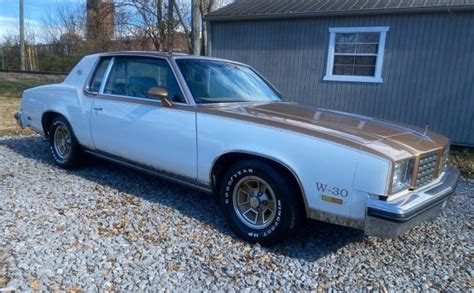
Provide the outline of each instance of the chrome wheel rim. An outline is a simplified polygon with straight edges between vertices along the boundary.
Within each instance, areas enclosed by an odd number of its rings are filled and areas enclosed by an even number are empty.
[[[71,137],[68,128],[62,122],[56,129],[54,135],[54,147],[57,154],[61,159],[67,159],[69,156],[71,152]]]
[[[273,191],[269,184],[264,180],[255,176],[246,176],[237,182],[233,192],[233,201],[234,211],[242,222],[247,226],[254,229],[263,229],[269,226],[273,221],[276,215],[276,199]]]

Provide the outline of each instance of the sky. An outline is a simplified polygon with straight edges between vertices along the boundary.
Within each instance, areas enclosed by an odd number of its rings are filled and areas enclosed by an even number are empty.
[[[44,19],[51,13],[52,15],[62,6],[66,6],[75,3],[75,4],[84,2],[84,0],[24,0],[25,29],[29,32],[33,32],[35,34],[37,42],[41,42],[41,27]],[[0,0],[0,44],[4,39],[6,35],[18,35],[19,27],[19,0]]]
[[[42,28],[46,18],[50,16],[54,17],[58,10],[69,5],[85,5],[86,0],[24,0],[24,11],[26,36],[34,34],[34,42],[38,43],[42,43],[46,42]],[[6,36],[19,36],[19,0],[0,0],[0,45],[4,41]],[[217,2],[222,6],[231,2],[232,0],[221,0]],[[185,2],[190,3],[190,0],[181,0]]]

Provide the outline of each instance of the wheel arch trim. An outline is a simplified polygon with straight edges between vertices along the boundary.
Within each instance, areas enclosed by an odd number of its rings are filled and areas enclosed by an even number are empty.
[[[58,116],[57,115],[64,117],[67,121],[68,120],[65,115],[56,110],[52,109],[47,109],[49,110],[44,111],[41,116],[41,125],[45,136],[49,136],[49,125],[45,125],[47,124],[46,117],[50,115]],[[52,119],[54,119],[53,117]],[[49,122],[51,122],[50,120]]]
[[[213,174],[215,170],[216,164],[223,156],[234,154],[248,155],[256,157],[260,157],[264,159],[268,160],[280,165],[288,171],[295,179],[301,192],[300,196],[302,197],[303,202],[306,216],[308,216],[310,211],[306,196],[305,190],[303,185],[299,177],[295,171],[290,165],[283,161],[274,157],[257,152],[245,150],[241,150],[237,149],[238,150],[230,150],[220,153],[213,161],[209,173],[209,181],[212,189],[214,185],[213,178]]]
[[[70,120],[68,116],[63,113],[62,112],[55,109],[48,109],[42,113],[41,118],[41,125],[43,129],[45,137],[49,135],[49,128],[46,128],[44,123],[45,123],[44,119],[47,114],[53,114],[56,116],[60,116],[64,118],[68,123],[72,130],[73,134],[76,138],[77,140],[76,132],[73,125]]]

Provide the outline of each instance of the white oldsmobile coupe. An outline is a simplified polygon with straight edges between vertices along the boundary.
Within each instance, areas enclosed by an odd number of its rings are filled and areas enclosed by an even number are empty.
[[[228,223],[238,235],[248,241],[269,244],[279,241],[296,229],[306,217],[361,229],[368,235],[394,237],[421,223],[436,218],[447,198],[455,189],[459,176],[458,169],[447,165],[449,140],[432,132],[363,116],[329,110],[306,107],[283,101],[277,90],[250,66],[226,60],[151,52],[117,52],[85,56],[62,83],[33,88],[23,92],[21,108],[14,116],[22,127],[28,127],[48,137],[52,156],[56,164],[64,168],[75,168],[86,153],[191,186],[217,195]]]

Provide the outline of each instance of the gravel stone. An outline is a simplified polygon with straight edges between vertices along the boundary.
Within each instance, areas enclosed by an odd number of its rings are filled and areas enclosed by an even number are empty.
[[[309,220],[296,236],[283,243],[267,248],[249,244],[239,240],[226,224],[216,201],[209,195],[119,166],[91,158],[82,168],[70,171],[57,168],[50,157],[47,144],[38,136],[0,137],[0,290],[4,288],[24,291],[43,290],[130,291],[154,291],[165,288],[175,290],[218,290],[251,292],[257,290],[305,291],[310,290],[351,291],[355,289],[394,291],[410,290],[443,291],[469,291],[474,285],[472,255],[473,241],[474,181],[462,180],[441,216],[433,222],[415,228],[410,232],[395,239],[365,237],[361,231]]]

